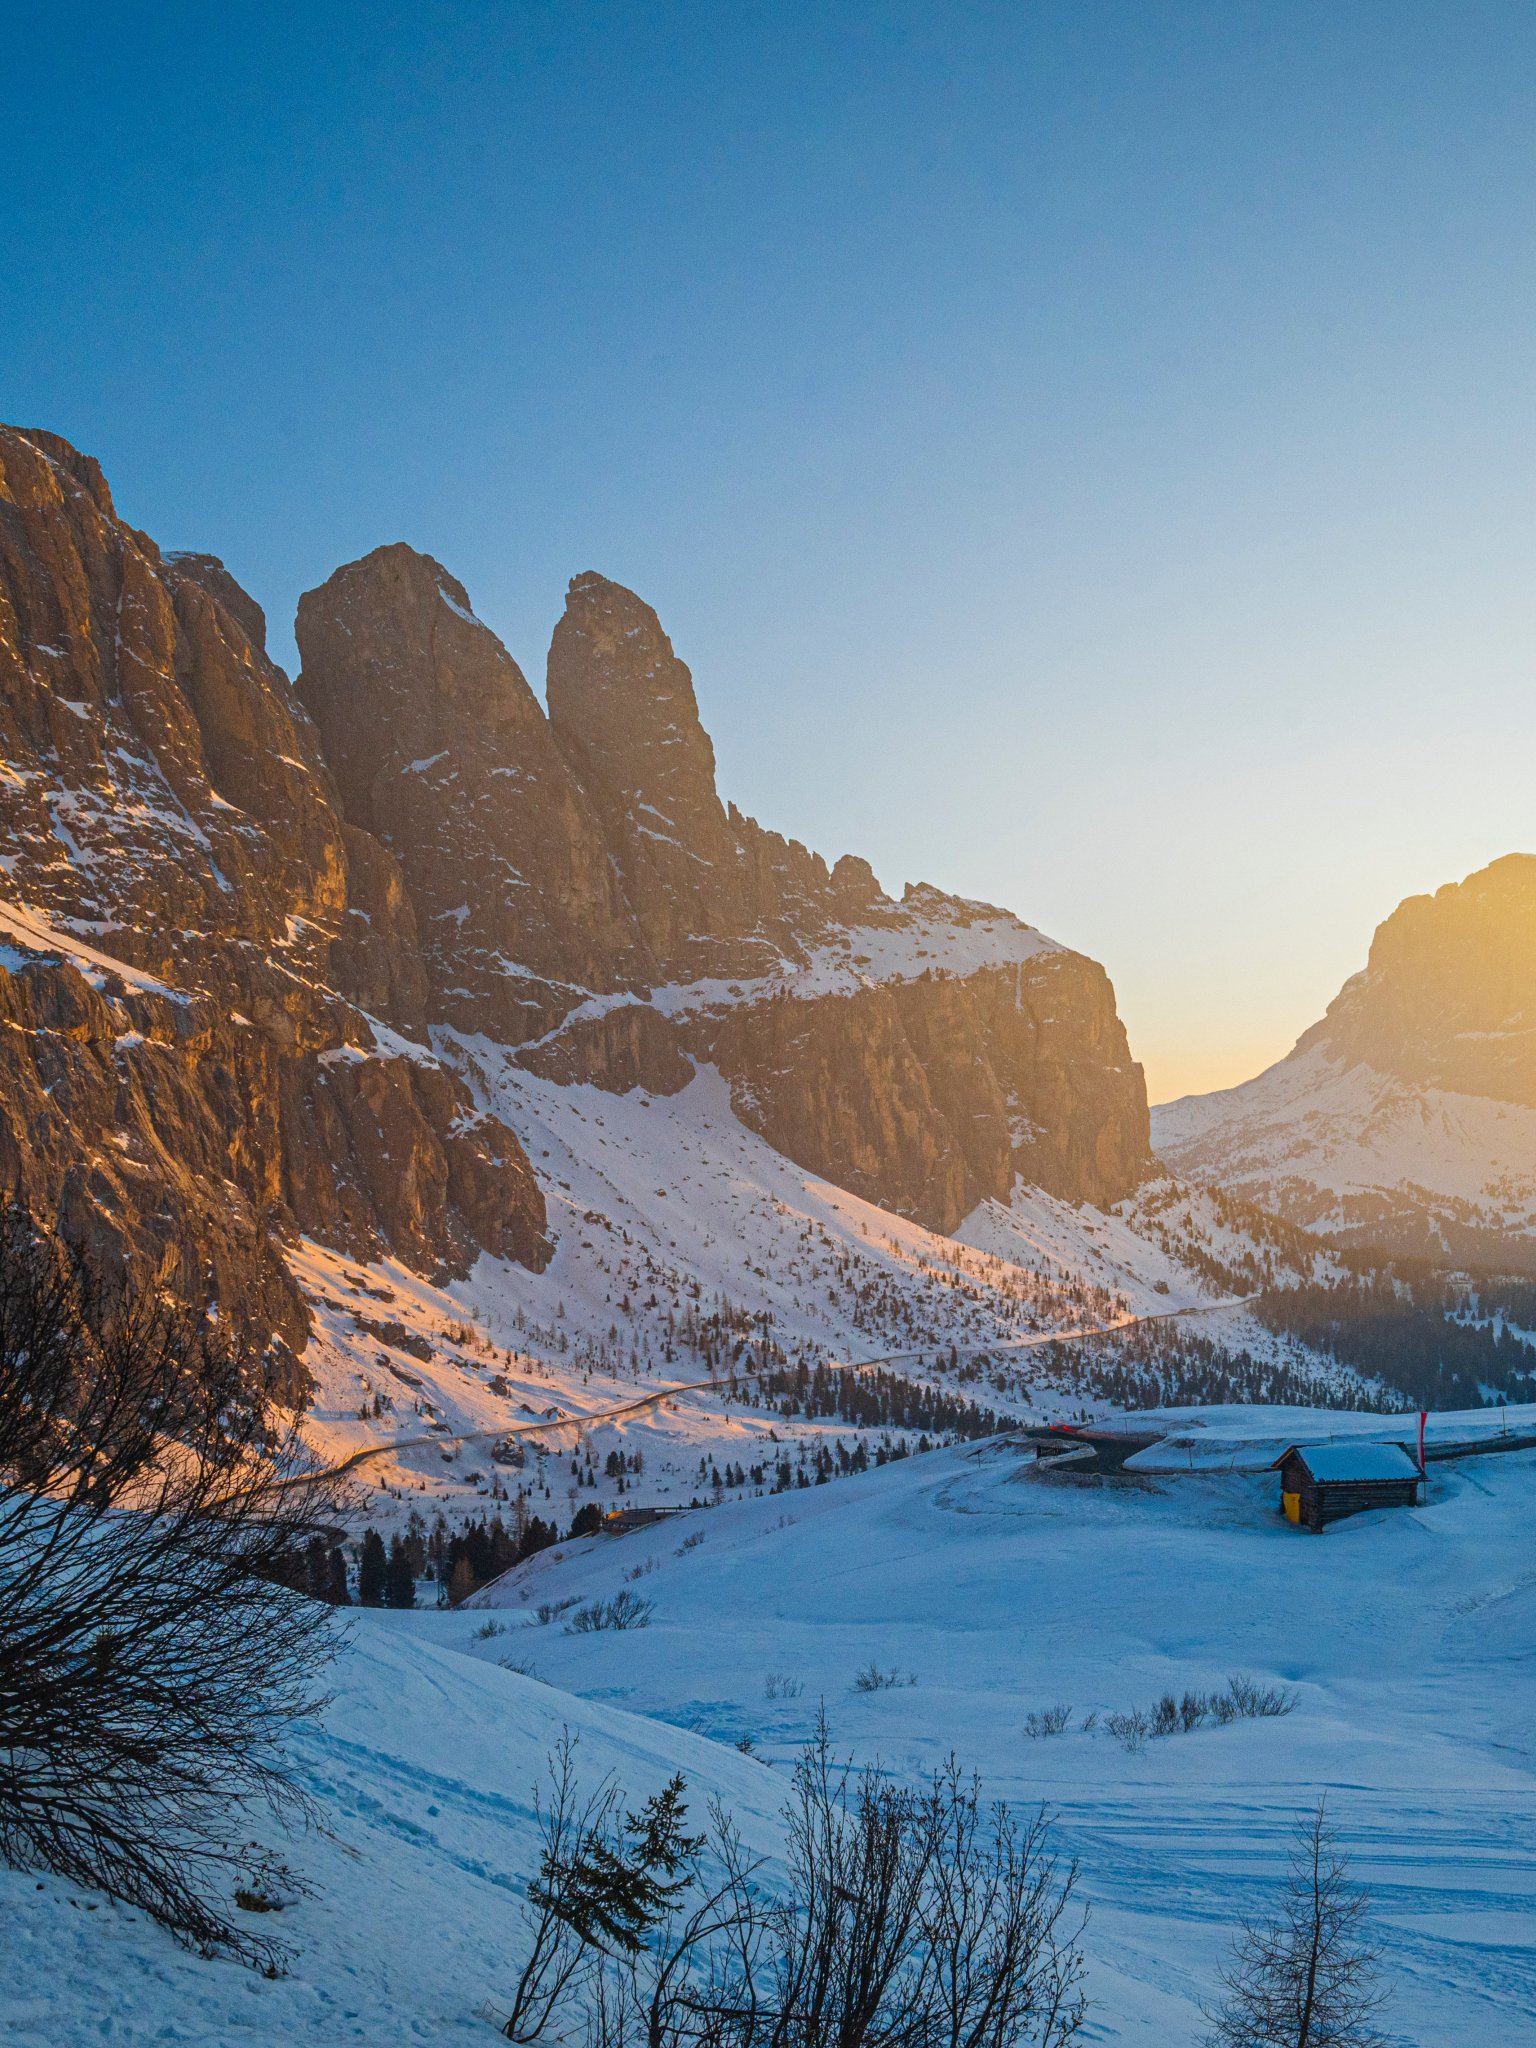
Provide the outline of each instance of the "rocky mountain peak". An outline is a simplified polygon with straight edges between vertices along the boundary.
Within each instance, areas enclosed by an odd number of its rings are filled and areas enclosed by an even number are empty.
[[[423,1054],[376,1056],[375,1016],[408,1030],[422,1022],[424,977],[399,867],[379,841],[343,818],[315,728],[266,648],[262,612],[212,555],[168,556],[117,518],[98,466],[54,437],[0,427],[0,828],[6,847],[0,926],[0,1190],[18,1194],[108,1282],[130,1275],[220,1309],[250,1338],[302,1345],[308,1317],[282,1252],[298,1231],[363,1257],[390,1249],[427,1267],[464,1266],[478,1250],[542,1259],[543,1200],[512,1134],[476,1114],[466,1086]]]
[[[724,838],[726,820],[715,787],[716,766],[713,746],[701,722],[690,669],[677,656],[653,608],[628,589],[591,571],[572,579],[548,656],[547,703],[554,730],[579,758],[593,781],[643,807],[658,838],[668,830]]]
[[[519,1043],[548,1031],[588,991],[608,991],[646,977],[652,964],[636,933],[594,807],[573,774],[522,671],[494,633],[475,617],[464,587],[433,559],[397,543],[347,565],[300,599],[296,631],[303,664],[297,687],[315,722],[349,822],[378,836],[400,862],[415,912],[434,1018]]]
[[[667,972],[682,979],[704,970],[705,942],[736,938],[756,924],[744,851],[717,794],[714,749],[700,719],[690,670],[677,656],[653,609],[626,588],[591,572],[573,579],[548,657],[547,697],[552,728],[600,818],[625,876],[626,894],[648,947]]]

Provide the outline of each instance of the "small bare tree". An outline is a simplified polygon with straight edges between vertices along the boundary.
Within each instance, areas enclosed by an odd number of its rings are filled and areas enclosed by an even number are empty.
[[[1321,1799],[1316,1809],[1297,1825],[1287,1882],[1275,1917],[1243,1926],[1221,1975],[1226,1997],[1219,2009],[1211,2012],[1207,2048],[1382,2048],[1385,2039],[1373,2023],[1386,1999],[1378,1979],[1380,1949],[1364,1929],[1369,1900],[1348,1878],[1348,1866]]]
[[[534,1944],[505,2030],[516,2040],[578,2026],[588,2048],[1064,2048],[1085,2017],[1073,1871],[1061,1872],[1050,1853],[1044,1815],[1020,1825],[1006,1807],[983,1808],[978,1785],[951,1764],[925,1789],[902,1789],[834,1758],[824,1721],[800,1758],[786,1812],[786,1866],[781,1886],[769,1896],[727,1813],[713,1804],[705,1836],[684,1835],[680,1780],[612,1833],[618,1802],[606,1788],[584,1803],[575,1790],[568,1743],[553,1759],[554,1790],[542,1817],[546,1853],[529,1899]],[[618,1857],[621,1897],[641,1882],[641,1911],[615,1927],[581,1905],[592,1884],[582,1865],[609,1873]]]
[[[0,1217],[0,1857],[20,1867],[43,1868],[137,1905],[205,1954],[221,1949],[273,1969],[281,1947],[230,1916],[236,1890],[265,1904],[294,1880],[247,1839],[252,1806],[298,1813],[304,1805],[284,1761],[288,1727],[317,1706],[316,1677],[336,1641],[329,1611],[286,1586],[310,1530],[339,1505],[292,1433],[273,1433],[249,1361],[214,1339],[208,1327],[151,1298],[92,1299],[78,1269],[15,1209]]]

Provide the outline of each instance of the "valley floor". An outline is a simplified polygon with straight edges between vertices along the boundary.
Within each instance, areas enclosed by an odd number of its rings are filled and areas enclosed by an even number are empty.
[[[1507,2048],[1527,2042],[1536,1992],[1536,1568],[1529,1526],[1536,1454],[1517,1453],[1434,1471],[1429,1506],[1359,1517],[1314,1539],[1276,1515],[1273,1478],[1230,1473],[1103,1480],[1040,1476],[1004,1447],[947,1450],[787,1497],[742,1501],[643,1531],[558,1545],[457,1611],[356,1615],[325,1721],[299,1738],[302,1769],[325,1822],[292,1851],[318,1890],[283,1913],[294,1969],[280,1982],[186,1956],[136,1916],[17,1874],[0,1875],[0,2038],[43,2048],[78,2042],[494,2041],[482,2008],[504,2002],[519,1954],[516,1891],[532,1865],[531,1785],[563,1724],[578,1733],[586,1768],[645,1794],[674,1766],[731,1805],[753,1845],[771,1850],[790,1763],[823,1702],[838,1746],[901,1777],[921,1777],[954,1749],[998,1797],[1050,1804],[1090,1905],[1090,2041],[1188,2048],[1234,1921],[1273,1895],[1291,1821],[1324,1790],[1387,1949],[1394,2041]],[[1220,1684],[1234,1670],[1295,1688],[1294,1713],[1173,1736],[1131,1754],[1083,1716]],[[574,1635],[536,1611],[629,1589],[655,1606],[646,1629]],[[1031,1741],[1024,1716],[1059,1701],[1075,1709],[1067,1734]],[[901,1682],[866,1694],[853,1681],[871,1661]]]

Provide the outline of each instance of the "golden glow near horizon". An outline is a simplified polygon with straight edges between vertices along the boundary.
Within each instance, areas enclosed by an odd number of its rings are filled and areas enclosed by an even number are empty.
[[[1207,1093],[1237,1086],[1267,1069],[1291,1050],[1295,1036],[1278,1041],[1265,1041],[1238,1047],[1227,1044],[1203,1046],[1182,1042],[1153,1041],[1138,1043],[1132,1036],[1132,1051],[1144,1067],[1149,1104],[1156,1105],[1187,1095]]]

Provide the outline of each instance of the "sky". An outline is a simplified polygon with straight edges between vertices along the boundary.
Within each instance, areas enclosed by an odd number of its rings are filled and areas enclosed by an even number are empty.
[[[1153,1099],[1237,1083],[1281,1055],[1365,959],[1373,927],[1400,901],[1536,842],[1536,10],[1526,4],[1055,0],[1050,4],[542,4],[278,5],[29,7],[7,16],[6,142],[0,169],[0,418],[58,431],[102,460],[123,514],[166,546],[215,551],[268,610],[274,653],[290,667],[295,600],[345,559],[402,538],[447,563],[537,687],[569,577],[596,568],[645,595],[691,666],[727,797],[826,854],[864,853],[889,890],[918,879],[1006,906],[1106,964]]]

